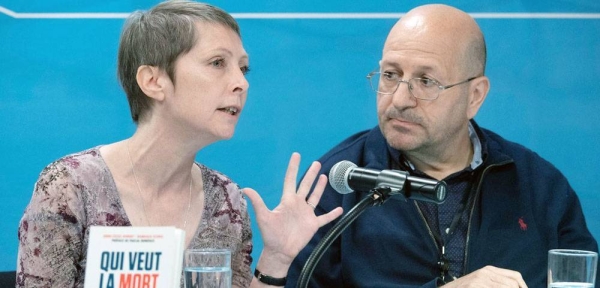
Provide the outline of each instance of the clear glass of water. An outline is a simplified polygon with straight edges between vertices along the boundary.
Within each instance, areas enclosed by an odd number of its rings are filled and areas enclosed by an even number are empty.
[[[232,279],[231,264],[231,252],[226,249],[186,249],[184,253],[184,268],[185,288],[231,288]]]
[[[595,281],[597,269],[598,253],[590,251],[566,249],[553,249],[548,252],[548,288],[569,287],[580,287],[591,288],[595,287]]]

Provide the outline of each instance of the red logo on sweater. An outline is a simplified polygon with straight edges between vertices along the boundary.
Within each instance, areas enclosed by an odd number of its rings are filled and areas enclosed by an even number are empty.
[[[523,217],[520,217],[518,221],[519,225],[521,230],[526,231],[527,229],[527,225],[523,219]]]

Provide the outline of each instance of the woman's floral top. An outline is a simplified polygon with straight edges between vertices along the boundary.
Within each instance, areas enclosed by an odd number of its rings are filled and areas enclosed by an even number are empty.
[[[121,201],[112,176],[99,151],[99,146],[91,149],[63,157],[47,166],[41,173],[37,182],[30,202],[20,223],[18,235],[19,239],[19,247],[17,269],[17,287],[83,287],[86,263],[86,254],[89,234],[88,227],[95,225],[108,226],[131,226]],[[233,285],[240,287],[248,287],[252,278],[250,271],[252,244],[251,239],[252,235],[246,201],[238,185],[222,174],[201,164],[197,163],[202,172],[205,199],[203,211],[198,211],[202,219],[188,248],[226,248],[232,251],[232,267]]]

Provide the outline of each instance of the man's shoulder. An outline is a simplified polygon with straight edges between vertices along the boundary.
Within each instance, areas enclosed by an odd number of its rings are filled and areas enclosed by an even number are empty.
[[[504,155],[510,158],[520,170],[530,171],[532,173],[560,173],[558,169],[551,163],[536,152],[529,148],[519,143],[507,139],[488,129],[482,128],[481,129],[485,136],[488,144],[488,151],[492,157],[496,157],[498,155]]]
[[[495,152],[499,152],[507,155],[515,160],[519,160],[519,158],[537,156],[535,157],[539,157],[536,152],[525,146],[524,145],[514,141],[506,139],[506,138],[495,132],[485,128],[481,128],[482,133],[485,135],[486,141],[488,145],[488,149],[493,153]]]
[[[322,156],[319,160],[323,166],[323,168],[329,168],[339,161],[345,160],[357,163],[363,156],[366,150],[376,148],[372,146],[386,146],[385,141],[378,127],[374,127],[374,128],[358,132],[345,139],[335,146]]]

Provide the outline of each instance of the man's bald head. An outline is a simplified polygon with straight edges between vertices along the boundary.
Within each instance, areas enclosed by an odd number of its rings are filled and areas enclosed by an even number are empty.
[[[431,53],[442,52],[453,58],[454,63],[470,77],[483,75],[485,70],[486,54],[485,42],[481,30],[473,18],[465,12],[450,6],[437,4],[419,6],[411,10],[396,23],[390,32],[384,46],[384,53],[388,50],[393,50],[400,43],[412,42],[422,45],[425,50],[431,49]],[[413,49],[419,45],[412,45]]]

